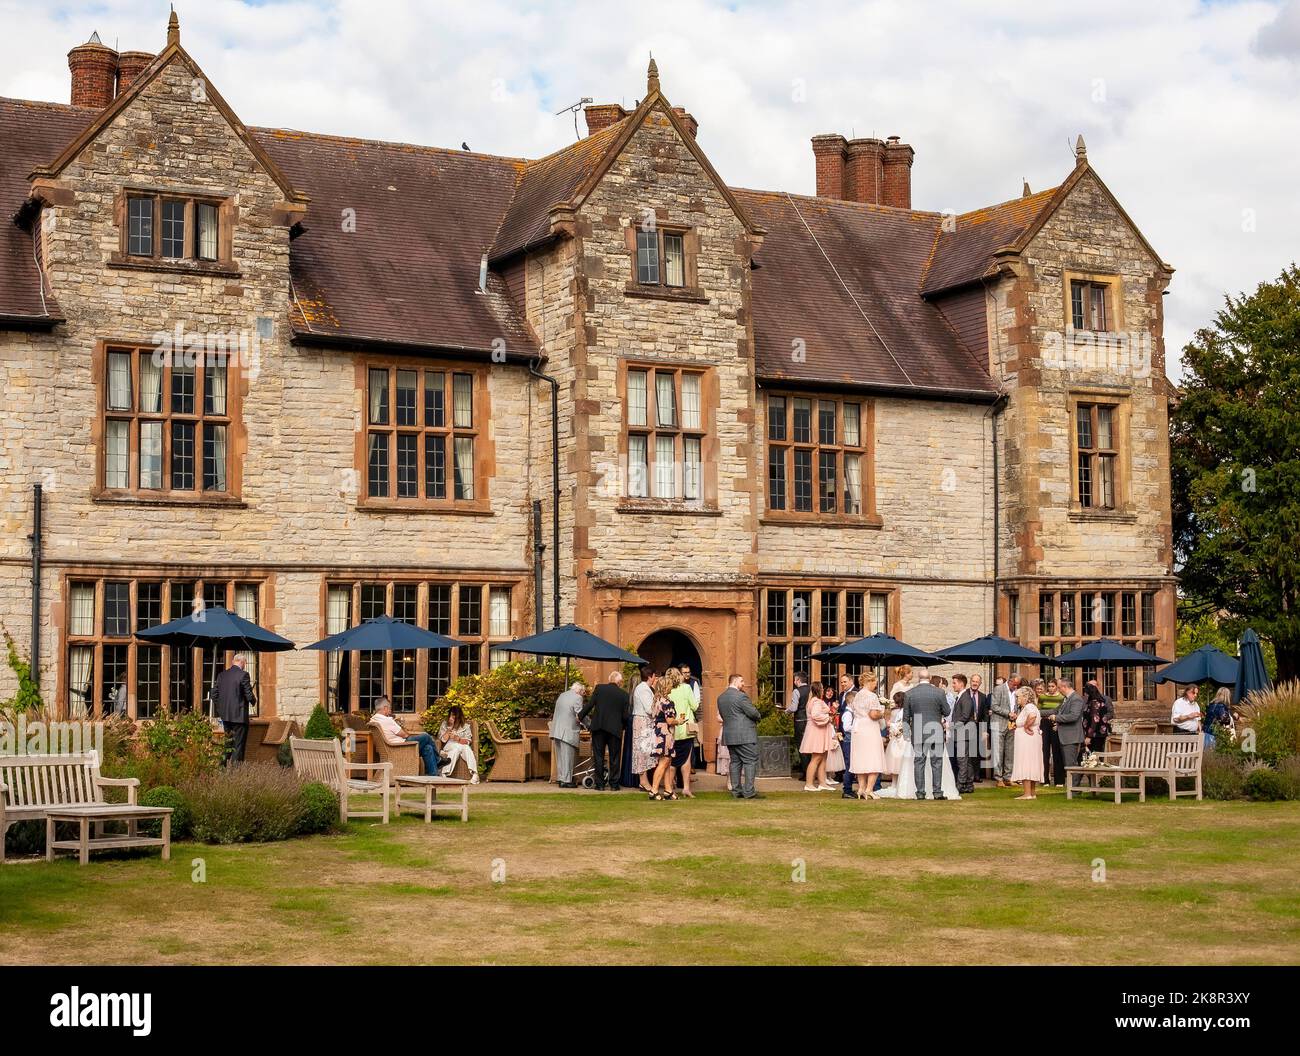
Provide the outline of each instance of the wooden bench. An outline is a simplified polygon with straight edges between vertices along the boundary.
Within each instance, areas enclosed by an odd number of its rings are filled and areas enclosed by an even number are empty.
[[[339,796],[341,822],[346,823],[351,818],[380,817],[385,825],[389,822],[392,785],[392,764],[388,762],[370,764],[345,762],[339,739],[318,740],[293,737],[290,742],[294,768],[305,780],[323,783]],[[383,805],[382,811],[365,811],[352,808],[349,801],[352,797],[368,794],[381,795]],[[375,778],[363,779],[350,776],[355,772],[375,773]]]
[[[1201,735],[1159,734],[1125,734],[1119,751],[1098,753],[1103,763],[1096,767],[1071,767],[1066,770],[1066,798],[1073,798],[1074,792],[1112,793],[1116,803],[1121,802],[1123,794],[1136,792],[1141,802],[1146,800],[1146,781],[1148,777],[1158,777],[1167,781],[1170,801],[1180,796],[1194,796],[1198,800],[1203,799],[1201,769],[1204,743]],[[1178,791],[1177,781],[1180,777],[1194,779],[1194,788]],[[1125,785],[1125,778],[1135,779],[1135,784]],[[1101,782],[1107,779],[1111,782],[1109,788]]]
[[[49,810],[64,807],[98,806],[104,803],[103,788],[120,787],[127,789],[127,805],[134,807],[139,780],[134,778],[113,779],[100,776],[97,753],[93,752],[75,755],[37,755],[0,757],[0,863],[4,860],[4,836],[10,826],[20,821],[46,820]],[[134,836],[135,822],[128,820],[128,833]],[[102,823],[96,829],[102,832]]]

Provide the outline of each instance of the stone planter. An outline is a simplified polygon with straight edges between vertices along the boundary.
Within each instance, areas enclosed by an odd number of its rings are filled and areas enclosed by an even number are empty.
[[[758,736],[758,777],[774,777],[789,778],[791,774],[791,738],[787,736]]]

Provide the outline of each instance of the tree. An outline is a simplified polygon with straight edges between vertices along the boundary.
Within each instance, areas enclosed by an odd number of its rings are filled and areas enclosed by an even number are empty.
[[[1274,282],[1263,282],[1252,295],[1226,298],[1212,325],[1200,330],[1184,350],[1185,374],[1182,397],[1171,418],[1171,464],[1175,552],[1179,566],[1184,618],[1218,615],[1224,630],[1235,636],[1248,624],[1274,645],[1279,681],[1300,676],[1300,269],[1294,263]]]

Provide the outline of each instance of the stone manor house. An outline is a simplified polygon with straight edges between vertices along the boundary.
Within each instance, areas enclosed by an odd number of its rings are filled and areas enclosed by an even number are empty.
[[[798,670],[832,675],[809,656],[825,646],[882,630],[930,650],[996,631],[1050,655],[1103,635],[1171,657],[1175,633],[1162,297],[1172,274],[1088,162],[1083,142],[1061,185],[953,217],[912,207],[912,148],[897,139],[812,137],[816,195],[732,188],[708,161],[691,114],[667,101],[653,61],[639,106],[588,105],[586,138],[537,161],[244,125],[183,46],[174,14],[161,53],[114,51],[94,39],[70,51],[71,104],[0,99],[0,480],[3,484],[0,619],[24,655],[35,645],[43,694],[68,715],[198,706],[219,656],[142,644],[133,632],[220,603],[303,645],[382,612],[448,633],[466,644],[443,654],[266,654],[255,661],[263,716],[364,708],[383,690],[410,720],[459,676],[505,660],[500,644],[559,615],[660,662],[692,662],[712,695],[734,669],[754,679],[760,648],[770,648],[778,688]],[[1107,675],[1122,715],[1168,705],[1140,671]]]

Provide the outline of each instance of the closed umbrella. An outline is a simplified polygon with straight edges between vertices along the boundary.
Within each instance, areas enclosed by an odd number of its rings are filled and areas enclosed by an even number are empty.
[[[261,627],[223,607],[211,606],[197,611],[188,616],[136,632],[136,637],[151,643],[181,648],[201,648],[206,647],[247,652],[275,652],[295,649],[293,642]]]
[[[1239,667],[1238,661],[1212,645],[1204,645],[1176,661],[1150,678],[1153,683],[1170,682],[1180,684],[1196,684],[1207,682],[1220,686],[1234,686],[1237,680]]]
[[[556,658],[563,657],[566,662],[566,686],[569,678],[569,662],[571,658],[610,662],[644,664],[642,658],[618,646],[604,640],[574,624],[567,624],[542,633],[529,636],[506,643],[500,647],[509,651]]]
[[[1254,629],[1247,628],[1240,639],[1239,646],[1239,665],[1237,678],[1234,687],[1234,697],[1238,704],[1242,703],[1251,692],[1267,690],[1271,688],[1271,682],[1268,676],[1259,639]]]
[[[823,661],[854,661],[873,666],[917,663],[924,666],[946,664],[947,660],[898,640],[890,635],[881,632],[850,642],[835,646],[812,655],[812,659]]]
[[[460,641],[385,615],[365,620],[359,625],[327,637],[303,648],[330,652],[347,651],[392,651],[422,649],[447,649],[462,646]]]

